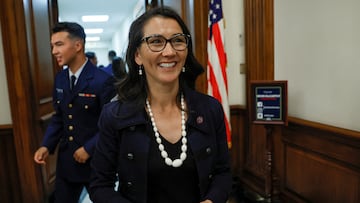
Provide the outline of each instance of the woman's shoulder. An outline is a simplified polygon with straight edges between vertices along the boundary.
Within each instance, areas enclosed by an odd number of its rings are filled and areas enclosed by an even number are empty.
[[[188,96],[190,101],[192,104],[201,105],[209,105],[213,106],[214,105],[216,106],[221,105],[219,101],[215,98],[214,97],[194,90],[188,90],[187,92],[187,96]]]
[[[102,111],[103,113],[108,114],[114,117],[118,117],[125,112],[124,111],[124,110],[129,111],[131,111],[131,108],[129,104],[121,102],[122,101],[116,100],[112,100],[104,105]]]
[[[103,114],[107,117],[109,117],[115,120],[126,120],[139,119],[139,116],[140,118],[142,114],[140,113],[138,108],[133,104],[130,102],[123,102],[119,100],[113,100],[103,106],[102,113]]]

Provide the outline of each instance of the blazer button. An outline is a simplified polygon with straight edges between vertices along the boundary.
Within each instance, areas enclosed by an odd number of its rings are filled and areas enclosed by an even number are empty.
[[[132,181],[131,183],[130,181],[126,183],[126,185],[128,188],[132,187]]]
[[[85,105],[84,108],[87,109],[90,107],[87,105]]]
[[[211,154],[211,148],[209,146],[207,149],[206,147],[206,152],[207,154]]]
[[[70,113],[68,116],[69,119],[72,119],[73,117]]]
[[[60,104],[60,101],[58,99],[56,103],[59,104]]]
[[[130,131],[135,131],[136,127],[137,126],[131,126],[129,127]]]
[[[70,103],[69,105],[68,103],[68,107],[71,108],[74,106]]]
[[[68,139],[70,142],[73,141],[74,137],[73,139],[73,136],[69,136]]]
[[[68,127],[69,131],[71,131],[75,128],[71,125]]]
[[[212,179],[212,174],[209,174],[208,178],[211,179]]]
[[[134,159],[134,155],[132,153],[128,153],[127,156],[128,160],[133,160]]]

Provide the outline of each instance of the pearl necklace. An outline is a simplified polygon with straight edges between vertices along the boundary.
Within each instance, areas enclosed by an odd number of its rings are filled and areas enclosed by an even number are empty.
[[[184,97],[182,93],[181,95],[181,128],[182,142],[180,158],[173,160],[171,160],[168,156],[168,154],[165,150],[165,148],[161,140],[160,135],[156,126],[155,120],[151,109],[150,104],[148,99],[146,99],[146,103],[147,107],[150,117],[155,135],[156,141],[157,142],[159,146],[158,147],[160,151],[161,155],[164,159],[166,164],[169,166],[176,167],[180,167],[183,163],[187,156],[186,154],[187,148],[186,128],[185,127],[185,110]]]

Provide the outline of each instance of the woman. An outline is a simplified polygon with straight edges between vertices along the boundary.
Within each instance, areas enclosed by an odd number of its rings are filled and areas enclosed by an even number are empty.
[[[96,151],[92,161],[93,175],[90,191],[90,197],[95,202],[158,203],[225,203],[231,188],[231,175],[229,163],[229,153],[227,148],[223,109],[218,101],[211,97],[194,91],[194,82],[203,69],[194,57],[189,30],[177,13],[168,8],[156,8],[145,13],[132,23],[129,34],[129,43],[126,56],[129,70],[129,74],[118,86],[119,100],[105,106],[99,121],[100,135]],[[116,179],[119,184],[118,189],[114,189]]]

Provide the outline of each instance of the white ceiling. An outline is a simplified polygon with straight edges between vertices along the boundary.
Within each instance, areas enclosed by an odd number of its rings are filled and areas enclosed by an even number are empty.
[[[145,5],[145,0],[58,0],[59,15],[60,21],[69,21],[76,22],[82,25],[85,29],[90,28],[103,28],[104,30],[103,34],[89,34],[86,36],[100,36],[101,41],[96,44],[104,44],[109,45],[114,34],[117,30],[125,17],[133,16],[137,6],[142,6],[142,1]],[[81,15],[109,15],[109,22],[93,23],[85,23],[81,21]]]

